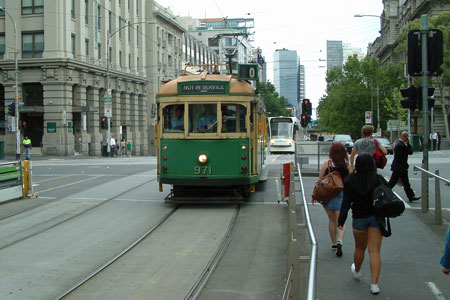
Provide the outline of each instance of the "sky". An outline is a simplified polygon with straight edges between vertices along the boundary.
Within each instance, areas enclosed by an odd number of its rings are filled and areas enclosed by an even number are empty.
[[[305,79],[306,98],[310,98],[314,108],[325,93],[326,85],[325,79],[326,73],[326,61],[319,61],[319,59],[326,60],[326,40],[341,40],[345,43],[350,43],[352,47],[361,48],[363,53],[366,53],[368,44],[372,42],[379,36],[380,24],[380,19],[376,17],[354,17],[354,14],[381,15],[383,8],[382,0],[314,0],[310,1],[280,0],[276,1],[262,0],[188,0],[156,0],[162,7],[169,7],[176,16],[190,16],[194,18],[214,18],[218,17],[239,18],[254,18],[255,28],[254,40],[252,46],[261,48],[267,64],[267,77],[273,83],[273,56],[276,49],[283,49],[296,50],[301,62],[305,67]]]

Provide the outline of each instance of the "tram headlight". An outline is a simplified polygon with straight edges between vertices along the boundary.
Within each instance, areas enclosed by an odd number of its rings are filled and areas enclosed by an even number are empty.
[[[246,150],[247,148],[247,146],[246,145],[242,145],[241,148],[242,150]]]
[[[198,158],[198,160],[201,164],[205,164],[206,163],[208,159],[206,154],[200,154]]]
[[[165,145],[161,148],[164,150],[167,150],[168,149],[167,145]]]

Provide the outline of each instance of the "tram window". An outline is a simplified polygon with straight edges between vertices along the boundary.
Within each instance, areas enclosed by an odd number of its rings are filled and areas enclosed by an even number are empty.
[[[189,104],[189,128],[190,126],[189,132],[202,133],[217,133],[217,106],[214,104]]]
[[[246,107],[242,105],[236,104],[222,104],[221,108],[222,114],[222,133],[237,132],[246,132],[245,120],[246,112]]]
[[[164,122],[163,131],[166,133],[175,133],[184,132],[184,106],[182,105],[168,105],[163,108],[163,116]]]

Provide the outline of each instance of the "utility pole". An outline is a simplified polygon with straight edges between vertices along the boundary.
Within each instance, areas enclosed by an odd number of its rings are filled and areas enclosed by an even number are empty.
[[[429,171],[429,155],[428,151],[429,141],[429,124],[428,101],[428,55],[427,51],[428,43],[428,16],[425,14],[421,16],[421,24],[420,28],[421,34],[422,76],[422,100],[423,122],[423,130],[424,134],[423,141],[423,159],[422,166],[425,170]],[[422,211],[424,212],[428,211],[429,180],[428,176],[422,171]]]

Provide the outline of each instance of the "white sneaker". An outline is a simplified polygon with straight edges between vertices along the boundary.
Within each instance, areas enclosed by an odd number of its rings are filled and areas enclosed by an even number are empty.
[[[360,272],[356,272],[355,266],[354,262],[351,266],[351,270],[355,279],[358,280],[360,280],[361,276]]]
[[[371,288],[370,289],[372,294],[377,294],[381,291],[380,290],[378,286],[378,284],[371,284]]]

